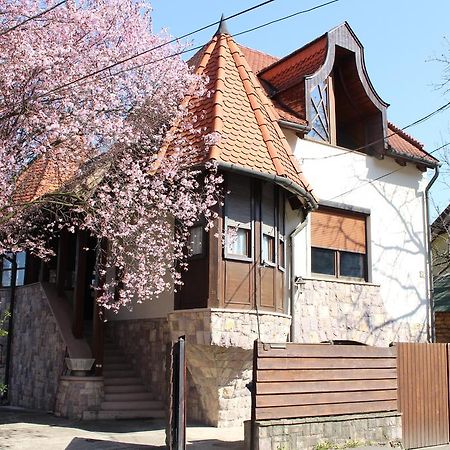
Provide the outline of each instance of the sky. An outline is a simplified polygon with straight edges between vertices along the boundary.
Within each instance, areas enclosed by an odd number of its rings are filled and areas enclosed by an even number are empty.
[[[345,21],[349,23],[365,48],[365,61],[369,76],[378,94],[390,105],[388,109],[388,120],[400,127],[404,127],[450,101],[450,93],[437,86],[444,80],[445,65],[436,60],[447,54],[450,59],[450,35],[450,0],[423,1],[419,0],[340,0],[321,8],[237,37],[236,42],[279,57],[286,55]],[[222,13],[228,16],[262,2],[262,0],[153,0],[153,27],[156,32],[165,28],[174,36],[179,36],[219,20]],[[275,0],[262,7],[227,22],[229,33],[235,34],[275,19],[325,3],[328,0]],[[429,152],[450,141],[450,108],[421,124],[407,129],[408,133],[424,144]],[[431,207],[432,219],[450,203],[450,167],[444,164],[440,176],[431,191],[435,207]],[[194,47],[208,42],[217,29],[216,25],[188,38]],[[450,156],[450,145],[448,149],[433,154],[443,160],[443,151]]]

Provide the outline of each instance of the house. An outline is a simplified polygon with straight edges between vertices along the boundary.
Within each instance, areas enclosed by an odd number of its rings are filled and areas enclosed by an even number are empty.
[[[431,239],[432,257],[433,279],[433,302],[434,312],[435,334],[436,342],[450,342],[450,244],[449,235],[450,205],[441,212],[431,225]]]
[[[165,354],[167,344],[182,335],[186,336],[188,375],[188,418],[217,426],[239,425],[249,417],[253,342],[341,342],[386,346],[395,341],[427,341],[430,331],[426,203],[427,169],[433,170],[438,163],[419,142],[387,121],[387,104],[377,95],[365,68],[363,47],[346,22],[281,59],[238,45],[222,22],[214,37],[190,60],[197,73],[207,76],[211,96],[187,103],[192,113],[198,114],[198,125],[222,137],[198,163],[214,160],[224,177],[227,193],[212,230],[206,234],[201,223],[191,229],[189,269],[183,276],[184,287],[175,294],[169,291],[157,301],[145,302],[111,316],[106,324],[98,319],[98,307],[89,287],[95,255],[82,251],[89,235],[62,233],[57,244],[58,256],[48,264],[25,264],[25,286],[16,290],[15,318],[10,394],[12,404],[55,410],[57,414],[81,418],[150,417],[160,415],[166,396]],[[95,359],[95,372],[87,377],[65,375],[64,356],[74,359]]]

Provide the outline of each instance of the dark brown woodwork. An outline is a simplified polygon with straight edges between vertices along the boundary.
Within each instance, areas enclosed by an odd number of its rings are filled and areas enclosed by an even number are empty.
[[[79,230],[77,233],[76,242],[75,269],[75,278],[73,312],[73,323],[72,327],[73,333],[76,338],[83,338],[83,332],[84,308],[86,286],[87,254],[85,250],[88,244],[88,239],[87,232]]]
[[[98,277],[96,296],[94,304],[93,319],[93,355],[95,359],[95,376],[101,376],[103,372],[104,350],[104,310],[99,304],[97,300],[104,293],[103,289],[105,282],[105,275]],[[107,240],[104,238],[100,241],[98,261],[101,267],[105,266],[107,254]]]
[[[257,346],[254,365],[255,397],[252,414],[257,420],[290,418],[388,411],[395,411],[397,407],[397,368],[396,348],[379,348],[360,346],[337,346],[325,344],[294,344],[288,343],[285,348],[262,343]]]
[[[62,296],[64,293],[66,282],[67,269],[69,260],[69,243],[70,241],[69,234],[66,230],[62,230],[59,237],[58,245],[57,258],[56,279],[56,283],[58,295]]]
[[[449,443],[449,369],[448,344],[432,344],[412,343],[410,344],[398,344],[398,357],[399,397],[398,402],[399,410],[402,414],[403,444],[405,448],[413,448],[433,446]]]
[[[222,278],[221,273],[221,267],[219,263],[222,253],[222,245],[220,237],[223,223],[219,208],[215,211],[219,213],[219,217],[214,221],[214,225],[208,234],[209,242],[208,265],[209,272],[208,273],[208,306],[217,308],[221,305],[223,298],[221,294],[220,281]]]

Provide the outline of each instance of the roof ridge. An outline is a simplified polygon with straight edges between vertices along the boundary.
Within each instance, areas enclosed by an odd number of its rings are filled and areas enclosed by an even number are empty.
[[[252,83],[256,92],[255,93],[262,105],[265,109],[269,117],[270,121],[277,136],[279,138],[292,166],[299,177],[305,188],[307,191],[310,185],[305,178],[298,162],[294,156],[285,136],[278,123],[279,116],[270,98],[265,93],[260,83],[260,81],[256,76],[243,55],[239,45],[231,38],[232,42],[236,45],[242,63],[247,72],[250,79],[253,77]],[[275,149],[277,153],[279,152]]]
[[[226,57],[225,54],[225,48],[224,39],[226,42],[226,37],[224,34],[220,34],[211,53],[219,46],[218,50],[219,52],[217,60],[217,76],[215,82],[213,100],[213,116],[212,129],[222,137],[223,127],[223,94],[225,86],[225,75],[224,62]],[[220,140],[219,143],[212,145],[209,151],[209,159],[217,159],[220,157],[221,149]]]
[[[286,170],[281,163],[278,153],[272,142],[272,139],[268,130],[268,126],[262,113],[260,105],[256,103],[259,100],[262,105],[262,101],[257,94],[256,89],[250,78],[250,74],[245,65],[239,47],[230,36],[227,40],[231,53],[245,91],[249,100],[252,109],[261,132],[262,137],[268,151],[277,175],[285,175]]]
[[[238,44],[238,47],[242,48],[242,47],[254,52],[259,53],[266,56],[273,58],[277,60],[281,59],[278,57],[263,51],[256,49],[240,44],[236,43],[237,46]]]

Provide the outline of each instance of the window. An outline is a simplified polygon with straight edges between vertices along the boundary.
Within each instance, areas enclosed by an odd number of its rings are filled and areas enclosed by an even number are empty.
[[[20,252],[15,255],[17,265],[16,280],[16,286],[20,286],[24,284],[25,278],[25,274],[26,252]],[[1,275],[1,287],[10,287],[12,278],[12,269],[13,271],[12,262],[8,259],[3,256],[1,267],[2,274]],[[15,256],[12,254],[8,254],[9,259]]]
[[[226,208],[225,215],[225,237],[226,241],[225,250],[225,256],[229,258],[248,260],[253,260],[253,229],[252,198],[251,179],[230,174],[227,179],[229,192],[226,198],[225,207]]]
[[[261,263],[271,265],[276,265],[276,221],[277,211],[275,199],[275,188],[273,184],[269,183],[263,183],[261,191]]]
[[[328,208],[322,208],[312,214],[311,244],[311,271],[316,274],[367,280],[366,215],[347,211]]]
[[[198,226],[191,227],[189,231],[188,245],[189,257],[204,255],[204,230],[202,225],[196,225]]]
[[[326,142],[330,142],[330,129],[328,108],[328,85],[327,81],[322,82],[311,90],[310,99],[310,118],[311,130],[308,135],[314,139]]]

